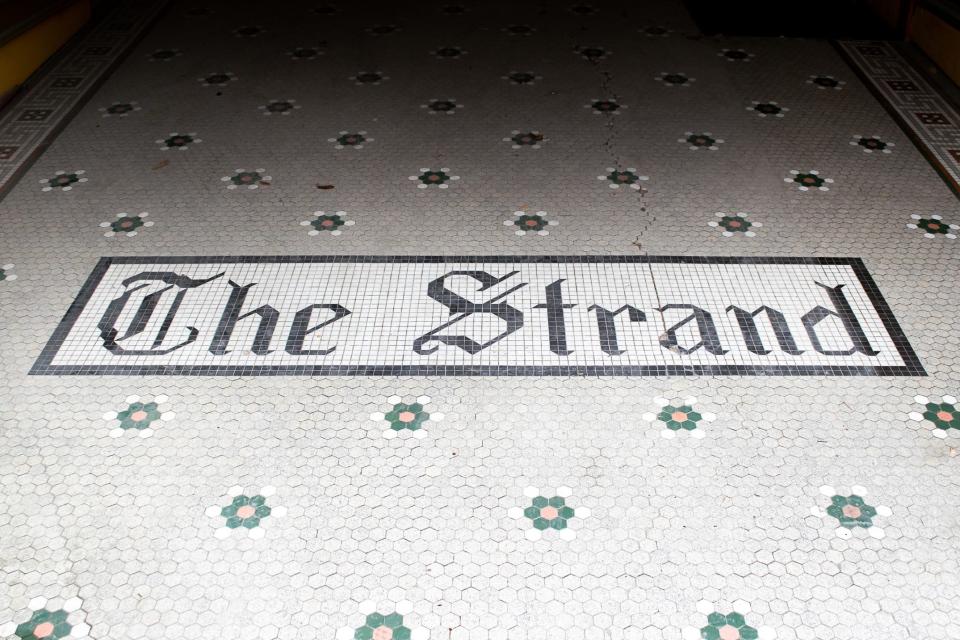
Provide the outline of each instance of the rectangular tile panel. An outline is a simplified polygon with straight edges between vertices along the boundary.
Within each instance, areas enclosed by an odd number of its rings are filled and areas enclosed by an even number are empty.
[[[634,256],[244,256],[233,257],[102,258],[34,366],[33,374],[318,375],[925,375],[922,367],[861,261],[855,258],[757,258]]]

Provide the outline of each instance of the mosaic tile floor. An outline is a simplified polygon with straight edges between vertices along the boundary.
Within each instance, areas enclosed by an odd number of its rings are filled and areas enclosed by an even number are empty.
[[[496,639],[503,638],[871,640],[960,638],[960,460],[960,344],[956,329],[960,206],[948,183],[912,142],[934,126],[941,170],[950,159],[953,112],[914,117],[909,138],[859,76],[891,64],[855,70],[829,42],[792,39],[700,38],[679,2],[564,4],[540,2],[400,3],[378,11],[352,4],[198,2],[172,2],[0,203],[0,638]],[[636,357],[742,366],[723,374],[635,375],[652,371],[483,372],[356,369],[334,375],[269,375],[263,363],[336,356],[345,367],[416,361],[406,332],[421,326],[431,364],[553,366],[566,348],[592,365]],[[206,366],[205,370],[158,368],[89,376],[130,349],[141,365],[190,335],[203,348],[174,352],[161,364]],[[179,295],[214,274],[209,256],[227,256],[217,295]],[[512,308],[537,327],[498,340]],[[794,376],[761,367],[806,359],[818,369]],[[657,308],[681,301],[713,314],[669,315]],[[448,256],[459,275],[428,289],[447,270],[423,256]],[[894,56],[887,47],[850,44],[859,56]],[[61,371],[30,371],[38,363],[75,367]],[[337,297],[304,297],[322,284]],[[289,256],[278,264],[242,256]],[[87,281],[98,285],[72,307]],[[61,336],[63,317],[79,319]]]

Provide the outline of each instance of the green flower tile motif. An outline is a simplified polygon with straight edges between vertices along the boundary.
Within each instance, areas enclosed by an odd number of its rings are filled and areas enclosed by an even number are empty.
[[[403,624],[403,616],[398,613],[383,614],[375,612],[367,615],[363,626],[356,628],[353,636],[354,640],[411,640],[411,630]]]
[[[708,132],[698,133],[687,131],[684,138],[678,139],[678,142],[688,145],[691,150],[706,149],[713,151],[719,150],[719,145],[724,143],[724,140],[716,138],[713,134]]]
[[[344,225],[345,222],[341,216],[337,214],[332,214],[328,215],[320,215],[310,221],[310,225],[317,231],[333,231]]]
[[[221,87],[229,83],[237,80],[237,76],[231,72],[216,72],[197,79],[204,86],[216,86]]]
[[[541,530],[551,529],[560,530],[566,529],[568,520],[574,517],[576,511],[566,504],[564,497],[554,496],[549,498],[542,496],[537,496],[532,499],[531,505],[524,510],[524,516],[530,519],[536,529]]]
[[[339,132],[337,136],[327,140],[334,143],[334,148],[339,150],[344,148],[363,149],[366,144],[375,140],[367,135],[367,131],[358,131],[352,132],[344,130]]]
[[[790,109],[780,106],[776,101],[765,102],[753,101],[751,107],[747,107],[747,110],[755,112],[759,117],[764,118],[772,116],[779,118],[783,118]]]
[[[380,71],[361,71],[348,79],[353,80],[356,85],[380,85],[381,83],[390,79]]]
[[[387,428],[383,432],[383,436],[388,439],[393,439],[402,434],[420,438],[426,437],[427,433],[424,427],[427,422],[431,423],[444,419],[444,414],[435,411],[428,413],[424,407],[431,402],[431,397],[424,395],[417,397],[414,402],[407,402],[398,395],[388,397],[387,401],[391,409],[387,412],[375,412],[370,414],[370,419],[380,425],[387,424]]]
[[[679,401],[660,397],[653,399],[658,411],[644,413],[642,417],[645,421],[660,424],[664,427],[661,432],[662,437],[669,439],[675,438],[678,433],[687,433],[691,437],[698,439],[705,437],[705,431],[702,422],[712,422],[717,417],[712,413],[696,409],[697,398],[691,396]]]
[[[272,520],[286,515],[286,508],[281,505],[268,506],[266,501],[276,494],[276,487],[269,484],[258,489],[254,488],[246,489],[241,486],[231,487],[227,493],[228,503],[224,507],[223,503],[211,505],[204,511],[206,515],[223,523],[215,531],[215,538],[224,539],[238,531],[245,533],[252,539],[264,538],[265,532],[263,523],[268,517]]]
[[[425,189],[431,186],[435,186],[441,189],[447,189],[449,186],[448,182],[459,180],[461,176],[451,175],[449,168],[444,167],[437,170],[433,170],[429,168],[421,168],[419,175],[409,176],[409,180],[418,181],[417,187],[421,189]]]
[[[462,109],[463,105],[458,103],[453,97],[446,99],[430,99],[427,103],[419,105],[431,115],[441,114],[446,115],[450,115],[455,114],[458,109]]]
[[[831,89],[836,90],[841,90],[846,81],[839,80],[832,76],[828,75],[810,75],[806,83],[810,84],[821,90]]]
[[[190,145],[200,143],[203,141],[196,137],[197,133],[178,133],[172,132],[165,138],[155,140],[162,150],[178,149],[176,150],[184,151],[188,149]]]
[[[579,47],[574,50],[586,60],[590,62],[599,62],[611,56],[613,52],[602,47],[596,46],[589,46],[585,47]]]
[[[258,107],[264,116],[270,116],[278,114],[284,116],[289,116],[294,110],[302,108],[300,104],[296,104],[296,100],[290,99],[279,99],[272,100],[265,104]]]
[[[141,430],[148,428],[156,420],[160,419],[161,415],[156,402],[150,402],[146,403],[138,402],[133,402],[124,410],[117,413],[117,417],[120,421],[120,428],[126,430],[132,429]]]
[[[518,217],[514,222],[515,225],[525,230],[538,231],[544,229],[547,225],[547,221],[542,216],[534,214],[525,214]]]
[[[514,218],[503,221],[503,224],[507,226],[515,229],[514,233],[519,236],[523,236],[528,234],[534,234],[545,236],[549,234],[547,227],[557,225],[558,221],[546,219],[546,211],[538,211],[534,213],[529,213],[522,211],[515,211]]]
[[[824,184],[824,180],[814,173],[798,173],[794,176],[793,181],[808,187],[819,187]]]
[[[689,87],[696,79],[690,77],[683,73],[661,72],[658,76],[654,78],[667,86],[676,87]]]
[[[907,228],[912,229],[919,229],[923,231],[926,238],[931,238],[944,237],[951,240],[957,238],[957,230],[960,229],[960,225],[945,222],[941,216],[936,214],[932,214],[924,217],[913,213],[911,216],[913,222],[906,224]]]
[[[430,414],[426,412],[422,404],[416,402],[411,404],[402,403],[398,403],[394,405],[392,410],[385,415],[385,420],[390,423],[390,429],[397,431],[405,430],[418,431],[426,421],[430,418]]]
[[[542,80],[542,77],[530,71],[512,71],[501,77],[502,79],[507,80],[513,84],[518,85],[529,85],[534,83],[538,80]]]
[[[811,508],[811,513],[827,519],[836,520],[840,525],[836,530],[836,534],[843,539],[851,538],[854,530],[863,529],[869,536],[880,539],[886,536],[885,531],[873,521],[878,516],[887,517],[892,515],[892,511],[886,506],[874,504],[868,504],[863,497],[868,492],[865,487],[857,485],[850,487],[851,491],[850,495],[842,495],[833,487],[829,485],[820,486],[820,494],[829,497],[830,503],[824,511],[816,507]]]
[[[716,54],[730,62],[749,62],[754,58],[756,54],[747,51],[743,49],[729,49],[725,48]]]
[[[64,191],[68,191],[72,190],[75,184],[87,182],[88,178],[83,177],[85,170],[77,170],[73,172],[57,171],[52,178],[44,179],[40,180],[40,184],[43,185],[41,191],[48,192],[57,189]]]
[[[639,175],[636,168],[628,168],[624,170],[619,170],[612,167],[608,167],[604,175],[598,176],[598,180],[604,180],[609,182],[608,186],[612,189],[618,189],[624,185],[635,190],[641,190],[640,182],[648,180],[647,176]]]
[[[343,232],[342,227],[347,227],[355,225],[355,221],[346,219],[346,211],[339,211],[329,214],[322,211],[315,211],[312,219],[301,221],[302,226],[310,227],[308,235],[315,236],[324,233],[328,233],[333,236],[340,236]]]
[[[827,514],[837,519],[842,526],[848,528],[862,527],[867,528],[873,525],[872,518],[877,515],[876,509],[864,502],[863,498],[857,495],[842,496],[834,495],[831,499],[831,504],[826,510]]]
[[[707,616],[707,625],[699,629],[702,640],[756,640],[759,636],[757,629],[746,624],[744,616],[734,611],[725,615],[718,612],[713,612]]]
[[[538,131],[528,131],[512,130],[510,136],[503,138],[503,142],[510,142],[513,149],[519,149],[524,147],[528,147],[534,149],[539,149],[541,145],[546,139],[544,135]]]
[[[121,410],[104,414],[104,418],[114,422],[115,427],[110,433],[111,437],[121,437],[125,434],[133,432],[144,438],[149,437],[153,434],[157,421],[171,421],[175,416],[174,412],[166,410],[161,411],[159,407],[168,400],[167,396],[159,395],[151,400],[145,401],[135,394],[126,398],[127,407]]]
[[[853,139],[849,144],[861,147],[864,153],[872,153],[876,151],[886,154],[892,153],[892,147],[897,146],[893,143],[884,141],[876,135],[872,136],[862,136],[858,134],[853,134]]]
[[[527,539],[533,541],[540,540],[548,531],[563,540],[572,540],[576,535],[576,531],[569,526],[571,518],[581,519],[589,517],[591,513],[590,509],[581,505],[575,508],[568,503],[573,491],[570,487],[560,486],[550,493],[533,486],[527,486],[522,493],[530,500],[527,507],[516,505],[508,509],[508,515],[524,522],[525,530],[524,534]]]
[[[235,496],[230,505],[222,508],[220,514],[226,519],[225,526],[230,529],[244,528],[251,529],[258,527],[262,519],[268,517],[271,513],[271,508],[266,505],[266,497],[258,494],[250,496],[244,495]]]
[[[690,405],[682,405],[678,406],[666,405],[660,412],[657,417],[661,422],[665,423],[666,427],[673,431],[677,431],[681,429],[691,431],[697,428],[697,423],[701,421],[703,417],[700,413],[696,412]]]
[[[592,113],[598,115],[618,115],[628,106],[615,100],[609,99],[594,98],[587,104],[583,107],[591,109]]]
[[[800,191],[808,191],[812,189],[823,191],[829,191],[828,184],[832,184],[834,180],[830,178],[822,178],[817,170],[810,170],[806,172],[802,172],[798,170],[790,170],[790,177],[784,178],[785,182],[797,184]]]
[[[112,237],[121,234],[131,237],[136,236],[141,228],[148,228],[154,225],[153,221],[147,221],[148,212],[142,212],[138,214],[131,214],[124,212],[117,214],[117,219],[112,221],[107,221],[100,223],[100,227],[107,229],[104,233],[104,237]]]
[[[110,223],[110,228],[114,233],[121,232],[129,232],[143,226],[144,220],[139,216],[124,216]]]
[[[31,618],[16,627],[15,635],[23,640],[57,640],[69,636],[72,630],[72,626],[67,620],[69,615],[67,611],[60,609],[52,611],[44,608],[32,612]]]
[[[257,189],[262,184],[268,184],[272,181],[272,177],[265,175],[265,169],[260,168],[253,171],[249,171],[242,169],[237,169],[232,176],[226,176],[221,178],[222,181],[228,183],[227,188],[232,190],[242,187],[249,189]]]
[[[917,421],[925,420],[931,422],[936,428],[934,435],[945,438],[949,429],[960,430],[960,410],[957,405],[957,398],[946,394],[939,401],[933,401],[923,396],[916,396],[914,400],[923,407],[923,412],[910,412],[910,418]]]
[[[307,60],[311,60],[316,58],[324,53],[324,51],[315,47],[297,47],[286,53],[293,61]]]
[[[735,235],[741,234],[747,237],[754,237],[756,234],[753,228],[758,228],[763,226],[761,223],[748,220],[748,214],[743,212],[739,212],[735,214],[729,214],[718,211],[715,215],[719,220],[709,222],[710,226],[724,229],[722,234],[726,237],[731,237]]]
[[[5,281],[13,281],[17,279],[17,275],[11,272],[15,265],[13,264],[5,264],[0,267],[0,282]]]
[[[113,116],[122,117],[126,117],[131,113],[142,109],[137,102],[133,101],[131,102],[115,102],[108,106],[100,108],[99,111],[103,117],[109,117]]]

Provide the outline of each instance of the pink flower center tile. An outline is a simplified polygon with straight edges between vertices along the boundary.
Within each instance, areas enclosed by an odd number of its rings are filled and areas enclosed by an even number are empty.
[[[842,511],[845,516],[849,518],[856,518],[860,517],[861,513],[861,509],[854,505],[847,505],[843,507]]]
[[[373,640],[391,640],[393,636],[393,630],[385,625],[382,625],[374,629],[373,634]]]
[[[244,519],[253,516],[255,512],[255,508],[251,505],[245,505],[240,507],[237,511],[237,516]]]
[[[547,506],[540,509],[540,517],[550,520],[557,518],[559,514],[558,509],[552,506]]]
[[[948,422],[953,420],[953,415],[949,412],[945,410],[941,410],[936,414],[939,419],[943,421]]]
[[[401,422],[405,423],[409,423],[414,421],[416,417],[415,413],[411,411],[403,411],[399,413],[398,418]]]
[[[682,422],[687,420],[688,416],[687,412],[680,411],[676,411],[671,414],[671,418],[677,422]]]
[[[139,422],[145,420],[148,416],[147,412],[143,410],[138,410],[131,414],[130,418],[134,421]]]
[[[43,622],[38,625],[34,628],[33,633],[37,638],[43,638],[49,636],[53,633],[54,629],[54,625],[50,622]]]
[[[719,628],[719,637],[723,640],[739,640],[741,636],[739,630],[731,625],[727,624]]]

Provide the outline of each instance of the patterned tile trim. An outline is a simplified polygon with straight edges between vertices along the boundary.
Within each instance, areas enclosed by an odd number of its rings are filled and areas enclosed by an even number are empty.
[[[25,93],[4,109],[0,118],[0,199],[4,196],[22,174],[67,123],[78,109],[119,62],[169,0],[142,0],[137,2],[120,2],[111,12],[67,48]]]
[[[956,194],[960,197],[960,113],[926,81],[896,49],[891,43],[879,41],[837,41],[836,46],[852,67]]]
[[[210,256],[206,257],[102,258],[30,371],[36,375],[598,375],[625,376],[670,375],[927,375],[860,258],[788,258],[665,256]],[[785,294],[777,304],[789,313],[762,307],[777,318],[779,351],[770,359],[752,320],[736,315],[740,327],[717,324],[708,310],[682,303],[689,291],[669,288],[681,271],[699,299],[726,319],[730,300],[713,299],[717,278],[761,291],[739,267],[760,266],[769,285]],[[690,316],[669,328],[646,323],[645,311],[630,306],[650,299],[651,288],[670,303],[654,311],[689,309],[696,317],[695,345],[684,327],[695,318]],[[508,290],[482,303],[468,300],[446,288],[446,279],[469,276],[485,284],[478,294],[513,277]],[[261,317],[253,344],[237,348],[229,344],[235,323],[254,314]],[[159,297],[146,289],[152,280],[182,288],[155,318]],[[474,314],[494,314],[505,322],[493,335],[477,336]],[[307,334],[350,316],[326,336],[331,345],[304,349]],[[813,352],[793,341],[786,317],[801,317]],[[597,332],[587,330],[591,323],[579,317],[568,332],[563,310],[596,311]],[[797,269],[817,279],[840,283],[802,291],[795,286]],[[618,342],[614,316],[627,309],[636,328]],[[246,291],[255,284],[265,305],[242,315]],[[843,318],[844,331],[835,330],[821,339],[817,324],[828,316]],[[333,317],[307,330],[313,309],[321,307],[334,313]],[[195,289],[187,305],[192,311],[175,319],[187,289]],[[351,279],[331,277],[328,272],[347,266],[355,273]],[[393,327],[385,344],[370,323]],[[263,270],[257,282],[244,286],[250,266]],[[277,328],[290,333],[285,352],[279,352]],[[184,340],[175,344],[164,342],[173,326]],[[292,291],[310,291],[309,298],[287,296]],[[546,327],[533,311],[547,310]],[[457,312],[452,320],[445,320],[444,307]],[[491,346],[483,360],[470,357]],[[387,299],[405,301],[401,306],[382,304]],[[655,288],[648,278],[663,271]],[[438,353],[440,342],[455,348]],[[223,281],[237,291],[223,293]],[[839,292],[847,286],[852,302]],[[822,289],[834,292],[826,303]],[[608,301],[602,291],[617,291]],[[219,315],[217,329],[207,325]],[[750,300],[751,308],[767,302]],[[139,306],[133,298],[147,295]],[[519,336],[497,344],[517,331]],[[593,282],[607,280],[599,289]]]

